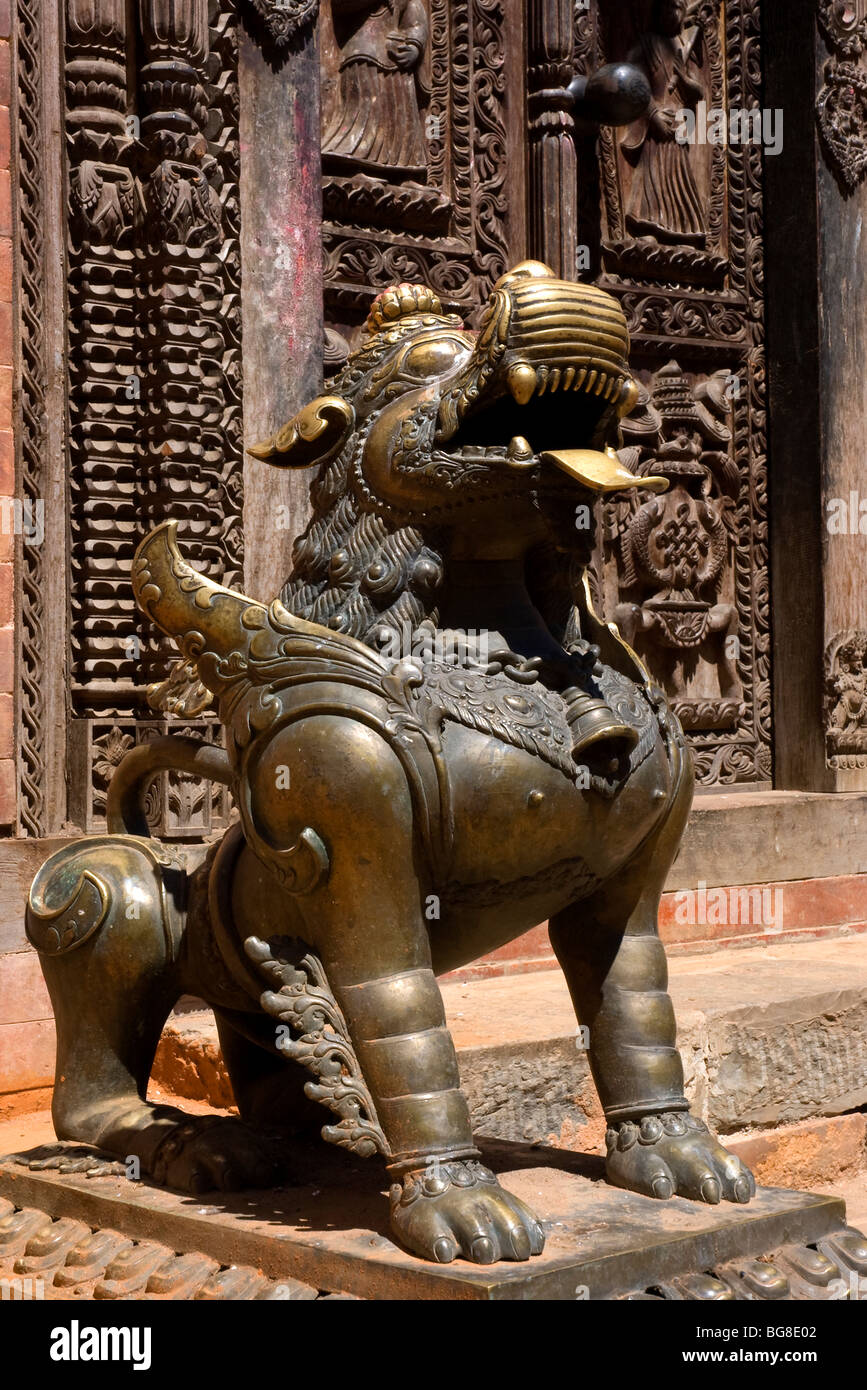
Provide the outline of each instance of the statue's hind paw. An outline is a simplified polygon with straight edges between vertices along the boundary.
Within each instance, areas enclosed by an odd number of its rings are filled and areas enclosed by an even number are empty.
[[[606,1137],[607,1151],[606,1170],[608,1179],[613,1185],[662,1199],[677,1195],[712,1204],[725,1200],[745,1204],[755,1195],[756,1185],[752,1174],[739,1159],[720,1144],[702,1121],[685,1112],[645,1116],[640,1122],[624,1121],[608,1129]]]
[[[259,1133],[239,1120],[228,1116],[192,1116],[171,1130],[162,1140],[154,1156],[151,1167],[153,1179],[166,1186],[195,1194],[211,1190],[234,1191],[275,1185],[286,1175],[278,1145],[273,1137]]]
[[[440,1263],[448,1263],[459,1256],[478,1264],[492,1264],[500,1260],[523,1261],[542,1252],[545,1238],[540,1224],[522,1201],[500,1187],[493,1173],[475,1160],[430,1161],[425,1169],[413,1171],[391,1187],[391,1225],[400,1242],[419,1257]]]

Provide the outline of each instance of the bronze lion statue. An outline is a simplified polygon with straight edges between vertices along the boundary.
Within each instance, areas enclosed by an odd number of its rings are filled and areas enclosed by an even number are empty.
[[[57,1134],[139,1162],[155,1181],[194,1191],[274,1184],[295,1139],[315,1123],[325,1138],[363,1155],[382,1154],[389,1173],[392,1233],[407,1249],[428,1260],[528,1260],[544,1246],[540,1222],[480,1163],[436,978],[549,920],[551,939],[589,1042],[589,1062],[607,1118],[607,1175],[610,1183],[659,1198],[749,1202],[754,1179],[688,1109],[656,913],[687,817],[694,784],[690,754],[678,723],[632,649],[593,613],[584,574],[592,548],[591,509],[599,495],[625,488],[664,489],[665,479],[630,474],[617,457],[621,422],[639,393],[629,371],[627,326],[618,303],[594,286],[558,281],[544,264],[525,262],[495,285],[477,333],[467,330],[424,286],[400,285],[375,300],[363,338],[332,387],[254,454],[279,467],[312,468],[313,521],[295,547],[294,566],[280,598],[267,606],[211,582],[182,559],[171,523],[146,536],[133,563],[138,605],[179,646],[184,660],[151,697],[158,707],[191,715],[215,701],[226,735],[226,750],[171,736],[132,751],[118,768],[108,798],[108,833],[62,848],[35,877],[28,910],[28,937],[40,952],[59,1030],[53,1114]],[[145,1100],[152,1059],[168,1012],[185,991],[212,1006],[240,1117],[195,1117]],[[172,766],[231,785],[239,817],[219,843],[181,860],[150,837],[142,800],[156,772]]]

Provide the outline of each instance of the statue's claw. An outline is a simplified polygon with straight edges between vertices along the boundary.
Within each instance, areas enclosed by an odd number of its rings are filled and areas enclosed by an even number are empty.
[[[426,1168],[409,1173],[391,1188],[391,1226],[399,1241],[416,1255],[440,1263],[448,1263],[460,1256],[474,1263],[486,1265],[502,1260],[523,1261],[542,1252],[545,1239],[541,1225],[522,1201],[500,1187],[494,1175],[475,1160],[454,1160],[447,1162],[432,1161]]]
[[[278,1148],[272,1137],[259,1134],[239,1120],[229,1117],[200,1116],[174,1127],[161,1142],[152,1162],[152,1175],[156,1181],[172,1188],[197,1194],[212,1190],[235,1191],[276,1185],[285,1175]]]
[[[607,1151],[606,1169],[608,1179],[613,1185],[665,1200],[675,1194],[714,1205],[724,1200],[745,1204],[755,1195],[756,1185],[753,1176],[737,1157],[726,1150],[714,1137],[703,1122],[685,1112],[646,1116],[640,1123],[626,1121],[610,1128],[606,1134]]]

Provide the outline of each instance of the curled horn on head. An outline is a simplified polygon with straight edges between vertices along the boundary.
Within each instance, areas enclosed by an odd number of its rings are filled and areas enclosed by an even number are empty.
[[[355,412],[351,404],[338,395],[322,395],[306,406],[271,438],[249,448],[247,452],[253,456],[279,467],[300,468],[330,461],[345,445],[355,425]]]
[[[138,548],[132,565],[132,581],[136,600],[142,612],[175,641],[186,658],[197,665],[199,677],[209,690],[218,695],[233,676],[243,669],[254,637],[267,623],[268,611],[263,605],[213,582],[194,569],[181,555],[176,542],[177,522],[168,521],[151,531]]]

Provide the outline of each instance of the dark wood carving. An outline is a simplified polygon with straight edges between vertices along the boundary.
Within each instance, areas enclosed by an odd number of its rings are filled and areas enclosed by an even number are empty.
[[[824,82],[817,100],[817,120],[823,146],[829,163],[845,190],[852,193],[867,173],[867,67],[864,62],[867,45],[867,11],[863,0],[846,3],[841,0],[818,0],[818,23],[831,54],[824,68]]]
[[[602,285],[620,298],[629,320],[634,356],[646,394],[638,419],[626,422],[627,446],[642,463],[678,476],[665,499],[639,498],[632,511],[609,507],[598,545],[594,586],[607,618],[620,614],[688,729],[702,784],[771,781],[771,740],[762,216],[762,148],[747,142],[686,146],[665,154],[662,113],[656,138],[647,119],[621,132],[600,130],[597,199],[581,192],[578,241],[598,246]],[[576,23],[576,62],[583,71],[626,58],[648,72],[660,112],[689,109],[703,99],[708,109],[751,111],[761,106],[760,18],[758,0],[703,0],[690,8],[638,2],[629,6],[599,7]],[[626,547],[633,566],[621,584],[615,572]],[[665,96],[658,74],[668,70],[677,91]],[[602,238],[593,227],[594,203],[602,208]]]
[[[574,11],[572,0],[531,0],[528,9],[528,39],[529,227],[532,253],[567,279],[576,278],[576,231],[577,173],[573,101],[568,89],[574,73]]]
[[[501,0],[405,0],[390,6],[330,2],[322,6],[323,133],[325,288],[329,324],[339,333],[356,328],[379,291],[401,281],[425,282],[435,289],[445,306],[466,313],[482,302],[491,284],[505,271],[508,262],[506,177],[507,167],[505,8]]]
[[[322,151],[324,169],[355,173],[360,171],[390,181],[404,179],[425,183],[427,176],[427,145],[421,105],[425,95],[423,71],[430,38],[429,18],[423,0],[402,0],[390,6],[376,1],[361,5],[345,0],[332,0],[331,7],[337,70],[326,90],[327,103],[323,111]]]
[[[603,145],[610,168],[605,182],[608,235],[605,242],[605,264],[609,269],[647,280],[675,280],[689,284],[721,284],[728,264],[724,251],[725,176],[726,156],[723,144],[684,143],[677,138],[680,112],[696,112],[703,101],[707,110],[724,109],[723,64],[719,36],[719,5],[708,2],[688,11],[658,0],[642,11],[633,9],[634,16],[647,15],[647,29],[636,26],[626,56],[647,75],[653,98],[651,110],[618,137],[610,130],[603,133]]]
[[[610,502],[604,510],[605,589],[602,606],[612,612],[627,641],[653,666],[685,730],[734,728],[745,712],[737,664],[739,619],[734,597],[733,554],[736,537],[732,520],[740,478],[731,453],[729,374],[724,368],[695,389],[682,373],[678,362],[672,360],[653,376],[623,430],[627,446],[622,455],[634,473],[662,475],[670,481],[668,493]]]
[[[111,718],[76,721],[72,766],[74,781],[71,816],[88,834],[104,830],[108,787],[115,770],[125,754],[134,747],[168,734],[219,744],[221,740],[220,726],[209,720]],[[148,822],[154,833],[166,840],[193,841],[205,838],[226,825],[232,807],[227,789],[180,772],[157,775],[149,788],[145,803]]]
[[[133,169],[134,141],[127,125],[126,6],[118,0],[68,0],[66,42],[67,147],[69,166],[69,323],[70,513],[73,532],[72,621],[73,653],[73,701],[99,699],[100,688],[123,700],[118,683],[134,686],[140,646],[127,575],[137,523],[137,479],[140,473],[141,344],[137,326],[134,226],[140,219],[140,190]]]
[[[41,0],[21,0],[17,7],[18,129],[18,172],[21,231],[20,235],[21,393],[22,426],[19,471],[23,501],[33,506],[44,496],[45,382],[47,367],[45,359],[43,274],[44,172],[41,145],[43,119],[41,81],[43,16]],[[21,640],[19,670],[19,820],[25,834],[40,835],[44,822],[44,689],[42,677],[46,655],[44,628],[44,548],[39,546],[21,547]]]
[[[825,714],[827,759],[829,767],[836,769],[867,768],[867,630],[848,630],[837,635],[828,645],[825,658]]]
[[[278,48],[285,48],[309,25],[315,21],[319,8],[319,0],[245,0],[248,5],[256,12],[262,21],[268,35]]]
[[[164,675],[168,658],[161,639],[134,614],[128,570],[142,527],[169,514],[178,517],[209,569],[234,584],[241,580],[242,438],[240,386],[240,277],[235,20],[231,6],[209,7],[207,1],[139,0],[136,35],[127,33],[127,6],[120,0],[67,0],[66,74],[69,193],[70,520],[72,531],[72,697],[75,757],[91,766],[93,790],[78,814],[88,830],[100,825],[99,779],[113,728],[131,731],[146,713],[146,685]],[[176,804],[180,819],[162,827],[178,835],[202,829],[198,811],[183,828],[183,808],[195,805],[165,778],[160,803],[165,814]],[[138,67],[130,76],[126,55],[135,37]]]

